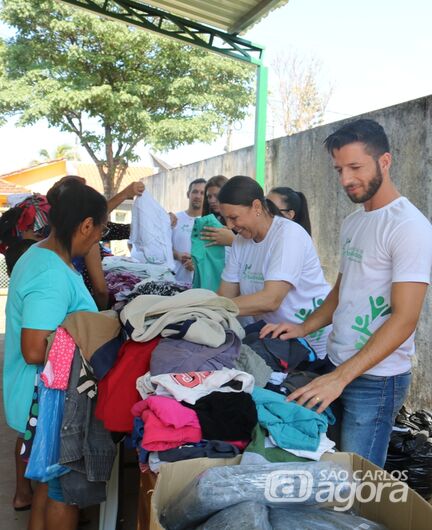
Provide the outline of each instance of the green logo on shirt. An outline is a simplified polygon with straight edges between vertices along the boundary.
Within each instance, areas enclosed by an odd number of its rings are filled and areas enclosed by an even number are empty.
[[[360,263],[362,262],[363,253],[363,249],[356,248],[354,247],[350,247],[351,239],[347,238],[344,244],[343,243],[342,253],[348,260]]]
[[[264,281],[264,277],[262,273],[260,272],[251,272],[252,264],[248,265],[249,264],[245,264],[242,275],[242,279],[247,280],[253,282],[262,282]]]
[[[323,304],[324,299],[315,297],[312,299],[313,307],[309,309],[305,308],[301,308],[294,316],[298,318],[304,322],[308,318],[310,314]],[[323,334],[325,328],[321,328],[307,336],[318,341],[319,341]]]
[[[355,323],[350,327],[354,330],[360,332],[360,334],[355,343],[355,348],[359,350],[365,345],[373,333],[369,328],[370,324],[379,316],[383,317],[391,313],[391,306],[385,302],[384,296],[379,296],[375,299],[371,296],[369,296],[370,312],[371,313],[363,316],[359,315],[355,317]]]

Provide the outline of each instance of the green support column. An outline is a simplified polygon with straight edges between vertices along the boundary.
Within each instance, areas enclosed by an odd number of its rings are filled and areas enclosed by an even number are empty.
[[[268,79],[268,68],[260,64],[257,68],[256,110],[255,123],[255,151],[256,173],[256,180],[264,189],[265,177],[266,153],[266,125],[267,103]]]

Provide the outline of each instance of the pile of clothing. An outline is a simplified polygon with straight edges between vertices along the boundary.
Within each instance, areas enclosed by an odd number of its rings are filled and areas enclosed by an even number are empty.
[[[103,376],[115,360],[122,337],[120,322],[115,312],[92,313],[87,311],[70,314],[48,340],[47,359],[35,395],[38,405],[33,404],[28,422],[29,427],[36,424],[36,434],[24,448],[30,454],[25,477],[43,482],[59,478],[65,502],[82,508],[103,502],[106,498],[106,484],[110,477],[116,454],[116,447],[110,433],[96,417],[97,377]],[[38,411],[38,418],[31,417]]]
[[[41,481],[59,477],[66,501],[81,507],[102,502],[116,452],[115,443],[129,433],[138,451],[141,468],[157,471],[162,463],[201,457],[226,458],[243,453],[242,464],[318,460],[324,451],[332,451],[332,444],[326,437],[327,426],[333,421],[330,409],[321,414],[285,400],[285,396],[299,376],[290,370],[296,363],[282,351],[295,351],[295,358],[309,362],[311,353],[307,346],[300,356],[297,344],[271,344],[270,352],[282,352],[282,364],[274,364],[265,341],[263,352],[259,344],[254,345],[260,354],[250,347],[244,330],[237,319],[238,310],[234,302],[205,289],[182,290],[182,286],[158,280],[139,284],[140,290],[151,293],[132,296],[121,311],[81,312],[70,314],[50,339],[46,362],[38,388],[40,415],[34,443],[39,450],[31,451],[27,476]]]
[[[125,305],[119,316],[129,339],[122,345],[115,364],[99,384],[99,393],[96,414],[108,430],[122,432],[132,432],[132,440],[139,451],[141,468],[157,471],[161,463],[206,456],[227,458],[244,452],[244,461],[283,461],[309,459],[319,459],[323,452],[332,450],[333,444],[325,435],[329,423],[333,421],[331,411],[321,414],[285,400],[284,394],[262,388],[276,379],[281,385],[290,374],[281,372],[275,373],[265,357],[253,351],[247,343],[245,332],[237,320],[238,309],[232,301],[205,289],[193,289],[174,294],[170,290],[166,295],[138,295]],[[304,357],[308,360],[311,353],[305,346]],[[295,350],[294,346],[285,342],[285,349]]]
[[[124,306],[126,302],[141,294],[156,294],[162,285],[166,291],[166,285],[170,284],[174,285],[173,294],[184,290],[189,286],[177,285],[172,270],[165,265],[143,263],[132,257],[105,256],[102,261],[102,265],[108,289],[111,299],[117,302],[122,302],[115,309],[120,309]],[[151,282],[151,285],[144,288],[143,286]]]

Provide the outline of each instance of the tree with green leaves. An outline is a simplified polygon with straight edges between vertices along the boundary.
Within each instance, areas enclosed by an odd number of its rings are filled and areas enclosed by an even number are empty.
[[[81,160],[77,152],[75,147],[67,144],[61,144],[56,147],[54,151],[50,152],[48,149],[44,148],[39,151],[39,155],[40,159],[36,159],[31,161],[30,165],[34,165],[53,160],[62,158],[68,160]]]
[[[248,65],[161,37],[156,37],[145,31],[67,7],[53,0],[3,0],[0,19],[14,30],[14,35],[0,45],[0,114],[3,119],[18,115],[18,125],[32,125],[45,118],[51,126],[77,135],[81,144],[97,166],[108,198],[117,192],[129,163],[137,161],[136,148],[141,142],[157,151],[199,141],[209,142],[221,134],[227,125],[245,117],[252,98],[254,69]]]

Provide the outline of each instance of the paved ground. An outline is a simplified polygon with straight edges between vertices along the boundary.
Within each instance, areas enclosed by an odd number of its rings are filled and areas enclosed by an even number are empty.
[[[0,295],[0,403],[0,526],[1,530],[25,530],[27,526],[28,512],[15,512],[12,507],[12,502],[15,486],[15,467],[13,454],[16,438],[15,433],[5,423],[2,401],[2,376],[4,333],[4,312],[6,297]],[[133,465],[134,459],[133,453],[126,453],[125,460],[130,463],[124,470],[124,519],[123,524],[119,526],[117,530],[131,530],[136,528],[136,512],[139,474],[137,466]],[[80,528],[84,530],[98,530],[98,509],[94,508],[83,512],[82,519],[89,521]]]

